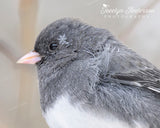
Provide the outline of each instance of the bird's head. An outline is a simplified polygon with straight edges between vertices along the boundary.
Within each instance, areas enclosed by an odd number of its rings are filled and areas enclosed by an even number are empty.
[[[83,23],[77,20],[68,18],[58,20],[49,25],[41,32],[36,41],[35,46],[33,51],[27,54],[18,61],[18,63],[35,64],[39,67],[44,66],[49,64],[56,68],[58,67],[62,68],[65,64],[70,63],[76,60],[84,60],[90,58],[96,57],[97,55],[103,51],[103,48],[108,37],[111,36],[107,30],[101,29],[96,28]]]

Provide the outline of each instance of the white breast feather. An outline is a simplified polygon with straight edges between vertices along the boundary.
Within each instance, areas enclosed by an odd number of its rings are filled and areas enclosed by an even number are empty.
[[[50,128],[131,128],[128,124],[119,120],[113,116],[109,115],[104,118],[99,117],[92,114],[84,111],[78,108],[74,107],[69,103],[68,98],[64,97],[61,97],[56,103],[54,106],[55,107],[50,107],[44,115],[45,118]],[[134,121],[135,123],[135,128],[148,128],[147,126],[140,122]]]

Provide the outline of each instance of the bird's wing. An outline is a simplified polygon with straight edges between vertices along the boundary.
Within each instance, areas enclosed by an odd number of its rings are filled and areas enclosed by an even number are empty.
[[[100,75],[100,81],[103,82],[107,82],[109,81],[116,82],[122,85],[126,85],[137,86],[150,89],[151,90],[160,93],[160,70],[158,69],[149,62],[143,58],[141,57],[131,50],[120,44],[113,44],[107,46],[107,50],[104,52],[105,56],[102,63],[102,69]],[[104,68],[106,69],[104,72]]]

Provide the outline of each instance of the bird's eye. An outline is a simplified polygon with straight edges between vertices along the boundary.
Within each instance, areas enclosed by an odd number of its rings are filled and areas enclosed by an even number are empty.
[[[58,46],[58,43],[54,42],[55,43],[51,43],[49,46],[49,50],[52,51],[56,50]]]

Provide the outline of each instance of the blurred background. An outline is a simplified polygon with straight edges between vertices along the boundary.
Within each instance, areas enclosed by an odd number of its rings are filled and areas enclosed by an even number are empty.
[[[42,116],[39,101],[38,83],[35,66],[31,65],[20,65],[16,64],[17,59],[19,58],[29,51],[33,49],[34,44],[36,37],[43,28],[50,23],[60,18],[67,17],[79,18],[80,20],[97,27],[108,29],[122,42],[150,61],[155,65],[160,68],[160,0],[119,0],[121,1],[113,0],[45,0],[0,0],[0,128],[48,128]],[[144,8],[152,11],[144,12]],[[143,9],[137,13],[135,12],[139,9]]]

